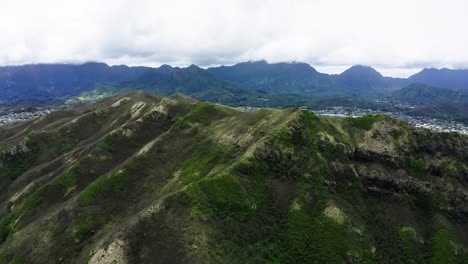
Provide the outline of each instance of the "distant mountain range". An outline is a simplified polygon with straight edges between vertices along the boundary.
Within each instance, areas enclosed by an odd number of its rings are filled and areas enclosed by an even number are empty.
[[[367,66],[354,66],[339,75],[332,75],[320,73],[306,63],[278,63],[270,64],[264,61],[250,62],[237,64],[233,66],[224,66],[207,69],[212,73],[219,78],[224,79],[249,88],[270,93],[283,94],[298,94],[306,96],[330,97],[334,96],[355,97],[366,96],[400,88],[408,82],[404,79],[385,77],[372,68]]]
[[[218,78],[226,80],[248,88],[254,90],[265,93],[284,94],[299,94],[306,95],[319,94],[325,89],[331,92],[330,89],[336,89],[338,85],[326,74],[319,73],[309,65],[305,63],[281,63],[269,64],[263,60],[256,62],[250,62],[240,63],[233,66],[224,66],[206,69],[211,73]]]
[[[364,100],[377,97],[406,98],[405,96],[420,96],[426,104],[436,95],[438,101],[451,101],[454,97],[458,102],[466,97],[457,96],[458,92],[452,90],[468,91],[468,70],[426,69],[406,79],[385,77],[374,69],[368,66],[356,65],[338,75],[322,74],[306,63],[269,63],[263,61],[241,63],[231,66],[223,66],[203,69],[193,65],[186,68],[182,68],[165,65],[158,68],[117,66],[111,66],[101,63],[87,63],[79,65],[61,64],[44,64],[0,67],[0,102],[33,98],[48,99],[78,95],[84,92],[90,92],[104,88],[112,94],[124,91],[139,89],[155,94],[168,95],[176,93],[184,93],[201,100],[230,103],[246,102],[263,97],[281,101],[281,98],[292,97],[303,100],[314,99],[341,98]],[[413,83],[417,83],[437,87],[433,89],[414,88]],[[394,92],[409,85],[410,89]]]
[[[340,74],[336,76],[337,80],[346,87],[350,87],[365,92],[370,90],[378,92],[395,90],[400,88],[408,83],[407,80],[400,78],[385,77],[371,67],[367,66],[357,65],[352,67]]]
[[[408,80],[412,83],[419,82],[417,83],[422,83],[437,87],[453,89],[460,90],[468,90],[468,69],[456,70],[444,68],[442,69],[437,69],[432,68],[428,69],[425,69],[420,72],[409,77]]]
[[[31,98],[55,98],[65,96],[76,95],[82,92],[93,89],[99,84],[115,84],[136,78],[151,68],[147,67],[109,66],[103,63],[92,63],[94,62],[77,65],[69,64],[40,64],[16,66],[8,66],[0,67],[0,101],[7,101]]]
[[[153,94],[164,95],[169,95],[181,93],[193,96],[195,98],[215,102],[222,102],[227,103],[238,102],[249,98],[261,96],[260,94],[227,81],[217,78],[208,71],[194,65],[185,68],[173,67],[165,65],[158,68],[148,70],[137,79],[119,84],[116,88],[119,92],[134,90],[142,90]]]

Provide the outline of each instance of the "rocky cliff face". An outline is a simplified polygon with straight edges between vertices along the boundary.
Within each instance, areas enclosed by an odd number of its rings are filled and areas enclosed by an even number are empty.
[[[3,262],[48,263],[238,263],[278,262],[283,263],[462,263],[467,260],[468,230],[468,137],[459,135],[435,133],[414,128],[407,124],[385,116],[370,116],[352,119],[334,119],[318,117],[305,110],[297,109],[277,110],[269,108],[247,113],[230,107],[199,102],[181,95],[173,97],[155,97],[138,92],[106,99],[90,106],[56,113],[39,119],[0,127],[1,148],[0,183],[1,188],[0,255]]]

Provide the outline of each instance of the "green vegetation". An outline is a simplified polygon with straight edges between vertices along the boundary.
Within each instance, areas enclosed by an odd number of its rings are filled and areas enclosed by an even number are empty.
[[[457,159],[450,159],[445,161],[444,161],[442,165],[442,174],[445,178],[453,180],[457,178],[460,173],[464,171],[468,173],[468,167],[461,161]]]
[[[59,136],[60,140],[57,140],[61,142],[59,146],[59,152],[60,154],[68,152],[72,150],[78,145],[78,141],[76,139],[76,133],[70,129],[68,128],[64,128],[59,131]]]
[[[213,178],[208,178],[190,186],[189,193],[197,204],[192,210],[192,214],[196,216],[199,215],[203,217],[214,215],[221,218],[232,217],[238,220],[244,220],[255,212],[257,205],[247,192],[237,181],[234,177],[228,174],[224,174]]]
[[[419,179],[427,179],[426,164],[423,158],[419,158],[419,159],[412,156],[409,156],[407,160],[408,174]]]
[[[113,144],[114,146],[113,140],[113,136],[111,135],[106,135],[98,144],[98,148],[105,151],[109,151],[112,150]]]
[[[54,183],[62,186],[66,188],[71,188],[75,186],[77,182],[78,179],[77,178],[76,173],[74,168],[71,168],[59,176],[54,179]]]
[[[428,215],[434,214],[434,213],[443,203],[443,198],[436,195],[436,193],[426,193],[422,192],[415,195],[414,206],[416,209],[425,214],[430,214]]]
[[[79,201],[82,206],[86,206],[91,205],[97,202],[102,199],[117,195],[123,195],[127,189],[128,180],[128,176],[124,170],[121,169],[116,171],[109,176],[105,176],[98,179],[81,192],[79,197]]]
[[[222,114],[220,109],[219,109],[213,104],[205,102],[198,102],[193,110],[181,117],[171,126],[171,130],[177,130],[184,129],[190,127],[190,123],[199,123],[206,126],[210,125],[213,119]]]
[[[34,162],[40,150],[39,144],[37,138],[35,134],[30,133],[27,137],[24,146],[16,145],[13,149],[4,151],[0,153],[0,177],[7,177],[12,180],[19,176],[30,168]]]
[[[6,215],[1,218],[0,219],[0,243],[6,240],[10,233],[11,233],[12,229],[11,221],[10,217],[11,217],[10,215]]]
[[[91,230],[91,225],[90,220],[88,216],[81,216],[73,222],[73,228],[74,236],[75,240],[79,242],[83,241],[86,236]]]
[[[225,146],[217,146],[211,143],[206,142],[199,146],[194,152],[190,159],[184,161],[181,167],[181,177],[185,182],[189,183],[203,178],[207,176],[211,169],[217,164],[223,164],[229,161],[229,160],[233,155],[232,150]]]
[[[98,122],[104,123],[110,120],[111,116],[110,112],[106,111],[98,111],[93,114],[97,117]]]
[[[22,264],[26,262],[24,261],[23,258],[16,256],[10,261],[10,263],[8,264]]]
[[[277,140],[288,146],[290,146],[291,142],[291,136],[289,131],[285,128],[280,128],[274,135],[276,139]]]
[[[431,264],[447,264],[456,263],[455,258],[454,245],[450,233],[444,228],[440,228],[436,233],[432,241],[432,251]]]
[[[127,130],[135,130],[135,128],[133,124],[127,123],[121,127],[124,129]]]
[[[348,123],[348,124],[354,127],[359,128],[365,130],[369,130],[372,128],[373,124],[377,122],[386,118],[388,118],[384,115],[365,115],[367,116],[363,116],[354,118],[345,118]]]
[[[332,161],[338,160],[344,162],[348,160],[349,158],[346,154],[345,150],[346,146],[347,145],[341,144],[333,144],[327,143],[329,144],[322,145],[321,148],[321,155],[326,159]]]
[[[54,119],[32,123],[26,122],[12,133],[0,130],[1,145],[12,146],[31,126],[40,131],[35,138],[38,148],[21,178],[4,185],[6,191],[0,194],[0,201],[4,206],[0,220],[0,255],[8,264],[17,255],[26,263],[47,263],[51,260],[72,263],[90,260],[96,252],[117,258],[124,255],[130,263],[147,263],[157,258],[163,262],[174,263],[191,261],[195,263],[439,263],[443,260],[461,264],[467,257],[467,245],[463,236],[468,227],[464,210],[466,206],[462,190],[466,189],[466,137],[417,130],[383,115],[339,120],[317,116],[304,109],[264,109],[252,112],[242,111],[214,104],[198,103],[179,95],[166,100],[164,120],[148,111],[148,118],[130,121],[125,117],[134,103],[113,107],[114,99],[106,99],[93,106],[57,114]],[[125,96],[149,106],[159,99],[139,92],[133,92]],[[70,152],[59,154],[59,145],[69,139],[76,144]],[[103,122],[95,122],[103,112],[110,117]],[[75,116],[82,111],[87,111],[85,116],[94,122]],[[60,135],[59,141],[52,141],[52,136]]]
[[[59,152],[61,153],[65,153],[70,151],[74,149],[77,145],[77,143],[67,142],[68,143],[64,143],[59,146]]]
[[[313,212],[315,210],[302,209],[296,210],[292,209],[288,216],[287,230],[284,236],[284,241],[281,246],[281,251],[282,255],[279,262],[297,262],[304,263],[312,259],[318,263],[340,263],[347,258],[347,254],[349,242],[346,234],[345,227]]]
[[[0,218],[0,243],[6,239],[15,231],[15,227],[22,221],[26,219],[35,213],[36,208],[42,203],[45,193],[47,192],[48,186],[43,186],[38,190],[34,192],[23,200],[19,207],[14,209],[6,215]]]
[[[45,186],[40,188],[40,189],[33,193],[24,200],[16,214],[19,215],[19,219],[24,219],[28,217],[33,214],[35,209],[39,206],[42,201],[47,190],[47,186]]]
[[[185,117],[181,117],[171,126],[171,130],[177,130],[184,129],[190,127],[190,125],[186,118]]]
[[[204,125],[208,125],[212,122],[209,118],[209,117],[217,113],[217,110],[216,110],[214,105],[210,103],[204,102],[199,102],[193,110],[185,116],[185,119],[191,122],[196,122],[200,123]]]
[[[418,241],[417,234],[414,228],[410,227],[403,227],[399,230],[400,242],[400,249],[402,253],[401,259],[405,261],[405,263],[410,263],[414,264],[421,263],[423,260],[420,255],[420,253],[417,245]]]

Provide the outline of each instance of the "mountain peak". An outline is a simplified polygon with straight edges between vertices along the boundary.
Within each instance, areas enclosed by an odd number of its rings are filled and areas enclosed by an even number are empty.
[[[369,66],[361,65],[354,65],[342,73],[337,76],[337,80],[338,80],[345,86],[349,88],[357,89],[361,92],[367,92],[370,90],[374,89],[380,90],[385,89],[389,89],[389,85],[384,76],[377,71],[373,68]]]
[[[381,74],[373,68],[369,66],[363,65],[354,65],[342,73],[341,72],[340,76],[352,77],[351,76],[358,78],[367,78],[371,77],[376,78],[383,78],[382,74]]]
[[[184,70],[184,69],[187,70],[197,72],[203,72],[207,71],[194,64],[191,64],[191,65],[185,68],[181,68]]]
[[[163,64],[159,67],[157,68],[164,69],[172,69],[174,68],[170,65],[166,64]]]
[[[257,60],[255,61],[249,61],[245,63],[251,64],[266,65],[270,64],[265,60]],[[240,62],[239,64],[241,64]]]
[[[157,68],[158,71],[162,73],[170,73],[174,71],[174,68],[172,66],[165,64],[164,64]]]
[[[89,62],[82,63],[81,66],[86,66],[86,65],[90,66],[91,65],[100,66],[104,66],[108,67],[108,64],[101,62],[91,61],[87,61]],[[79,65],[81,64],[76,64]]]
[[[424,68],[423,70],[413,75],[408,78],[411,82],[418,82],[423,83],[442,88],[457,89],[468,90],[468,70],[464,69],[452,69],[444,68],[440,69],[434,68]]]
[[[303,69],[310,70],[314,72],[317,72],[312,66],[304,62],[293,61],[289,62],[280,62],[270,63],[265,60],[260,60],[256,61],[253,61],[243,62],[236,64],[232,66],[222,66],[218,68],[231,68],[252,67],[260,67],[269,69],[273,70],[275,69],[279,70],[298,69]],[[213,68],[211,69],[215,69],[217,68]]]

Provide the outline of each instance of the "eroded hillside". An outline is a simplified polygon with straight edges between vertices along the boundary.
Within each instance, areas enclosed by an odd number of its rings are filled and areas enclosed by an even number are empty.
[[[463,263],[467,261],[468,229],[468,138],[460,135],[434,133],[424,130],[416,130],[407,124],[385,116],[370,116],[352,119],[326,119],[301,109],[242,111],[229,107],[196,101],[185,96],[155,97],[138,91],[106,99],[95,104],[72,110],[62,111],[28,122],[10,124],[0,127],[0,148],[2,152],[0,170],[0,240],[0,255],[5,263],[328,263]]]

